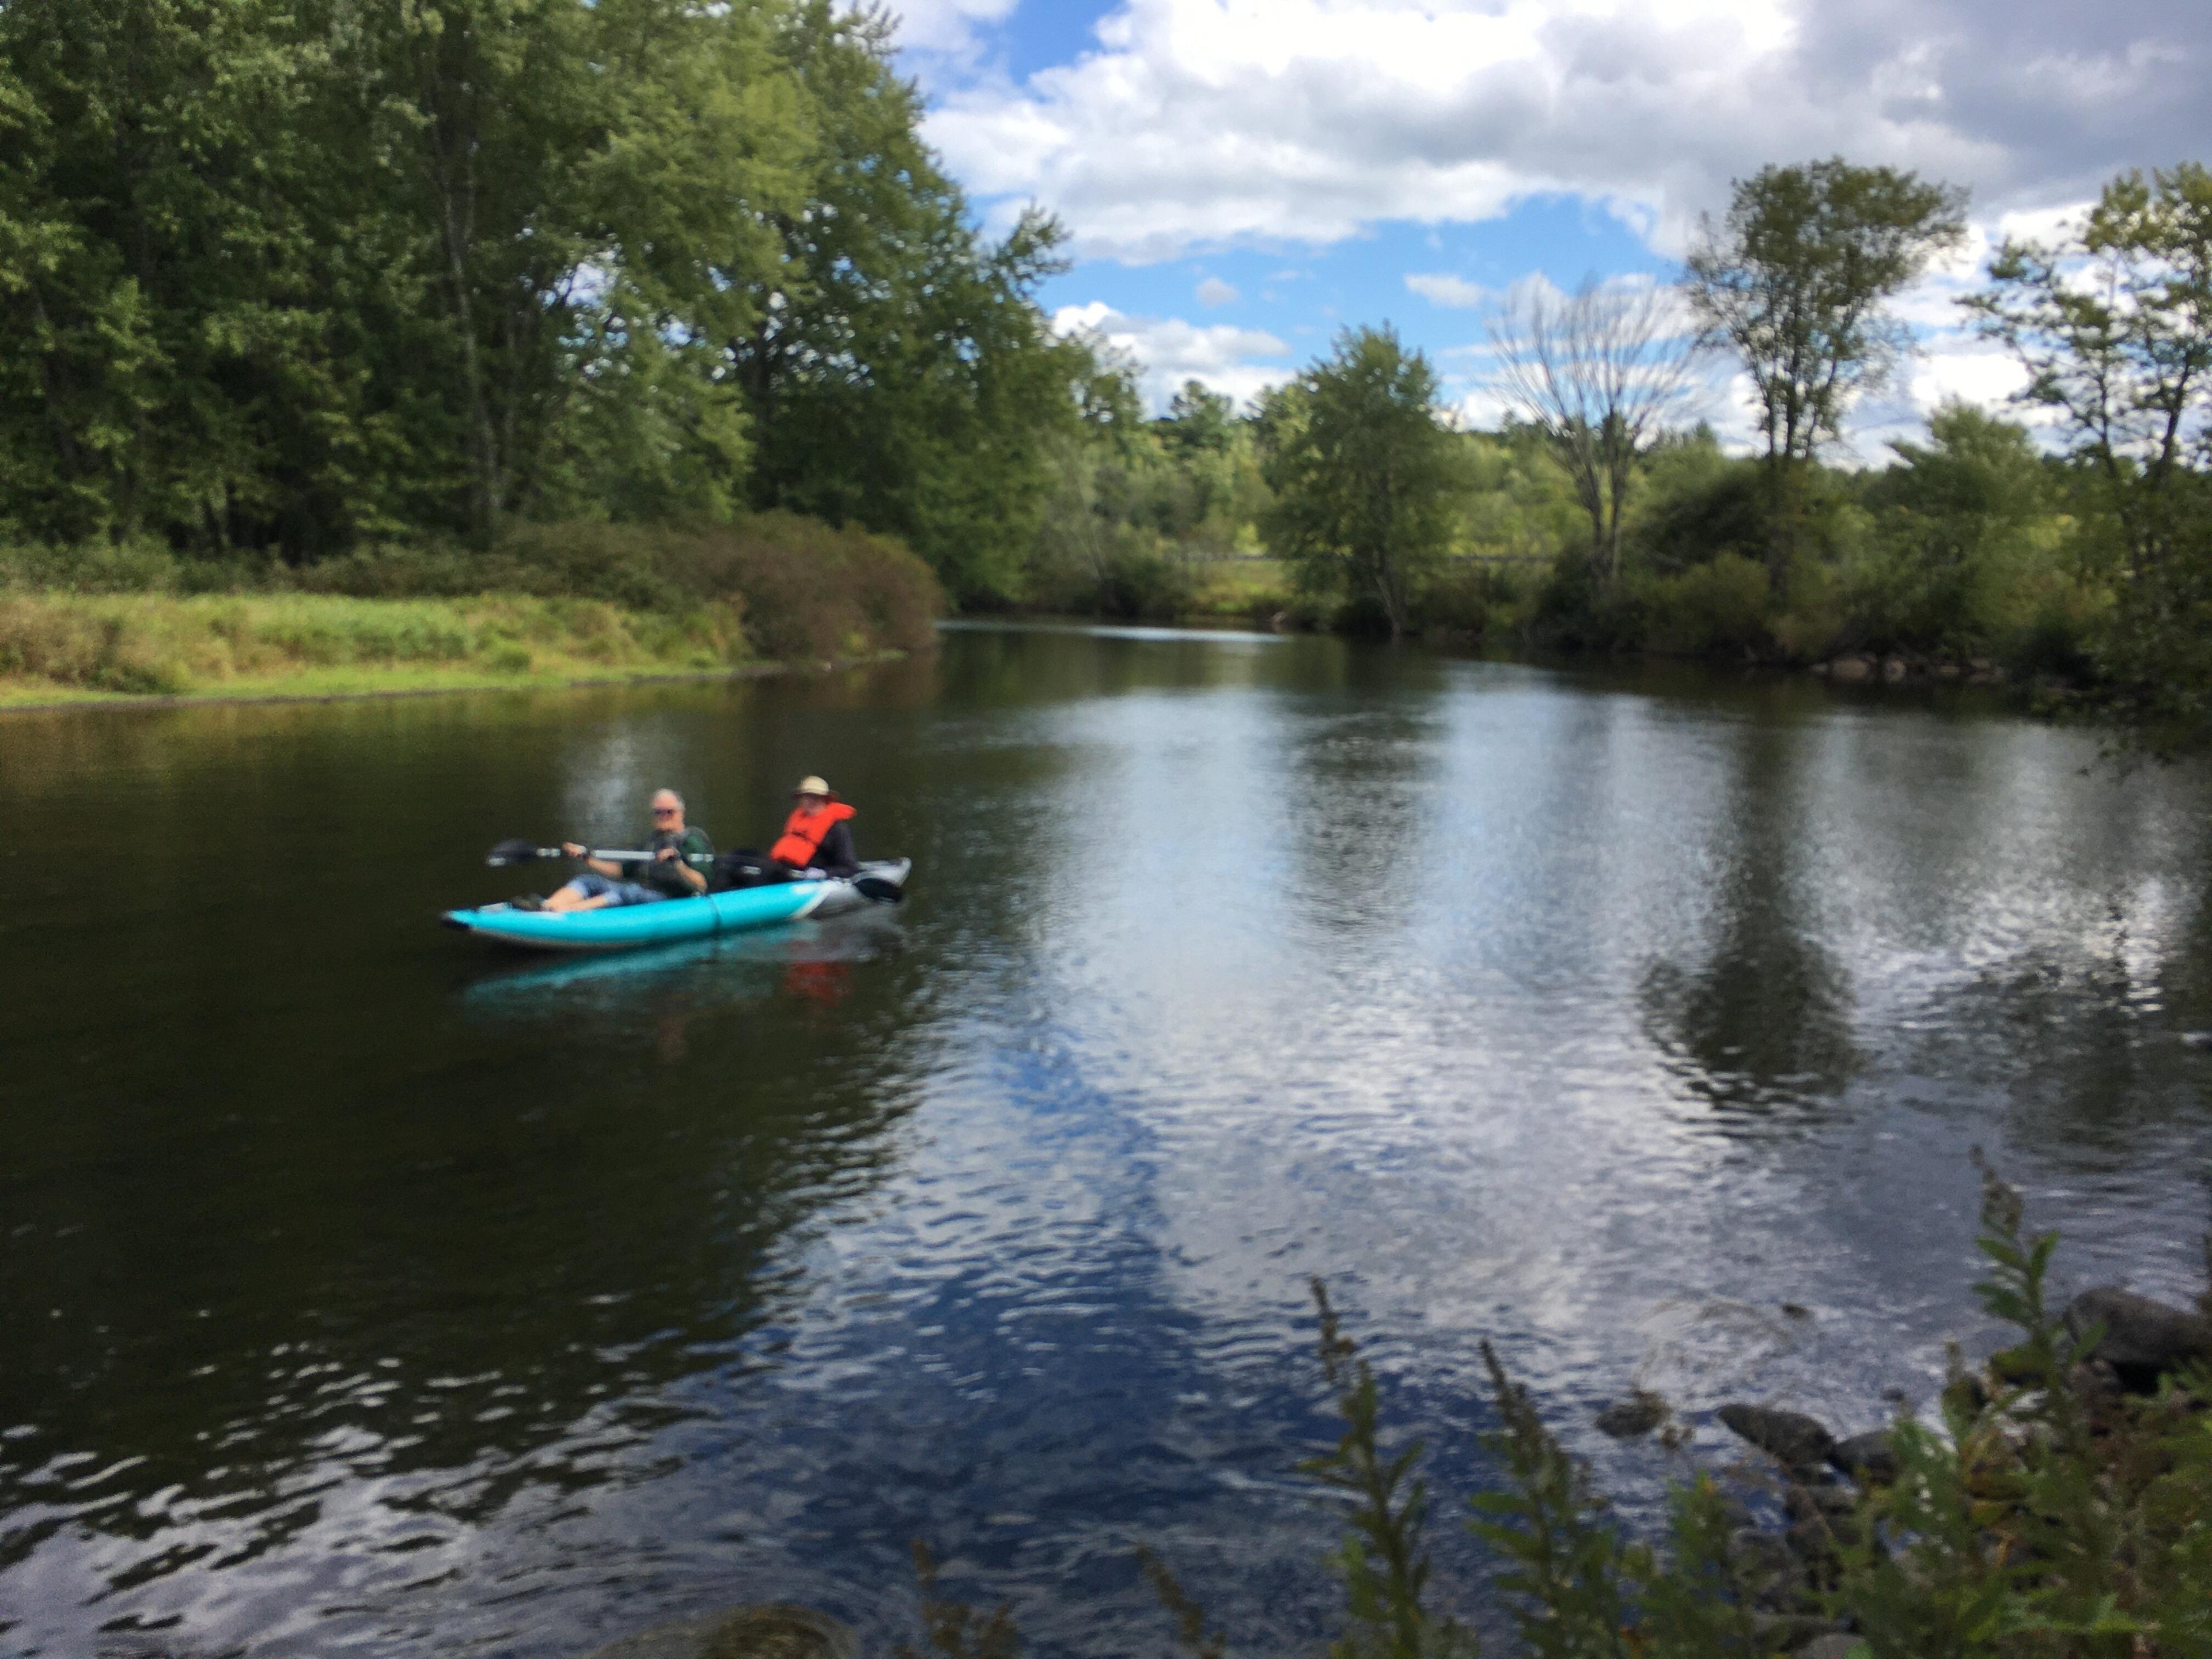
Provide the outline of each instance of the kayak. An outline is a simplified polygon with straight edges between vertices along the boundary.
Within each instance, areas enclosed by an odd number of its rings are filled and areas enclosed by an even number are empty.
[[[860,890],[862,881],[902,888],[911,867],[910,860],[864,863],[854,878],[795,882],[641,904],[565,913],[524,910],[505,903],[448,912],[442,918],[446,926],[509,945],[549,951],[616,951],[764,927],[854,910],[878,902]]]

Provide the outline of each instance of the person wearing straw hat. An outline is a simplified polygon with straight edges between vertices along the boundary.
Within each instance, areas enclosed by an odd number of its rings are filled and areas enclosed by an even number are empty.
[[[716,891],[793,882],[854,876],[860,869],[850,827],[856,809],[839,799],[823,778],[809,775],[793,790],[794,805],[780,837],[765,854],[746,848],[722,854],[715,862],[712,884]]]
[[[853,876],[860,868],[849,823],[857,813],[853,806],[837,799],[829,784],[819,775],[808,775],[793,790],[794,806],[777,842],[769,850],[769,865],[787,880]]]

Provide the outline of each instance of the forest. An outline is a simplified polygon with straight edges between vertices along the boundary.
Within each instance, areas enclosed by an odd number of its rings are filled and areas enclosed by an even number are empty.
[[[140,690],[223,672],[213,614],[161,625],[198,666],[113,642],[142,625],[101,595],[282,592],[437,600],[495,592],[656,608],[685,622],[686,660],[722,660],[746,629],[805,635],[814,655],[921,641],[916,618],[937,606],[1155,617],[1234,617],[1526,648],[1644,651],[2014,678],[2185,738],[2206,723],[2212,184],[2198,165],[2114,179],[2089,220],[2060,243],[2004,247],[1973,307],[2030,380],[2019,408],[1942,407],[1923,435],[1869,456],[1843,442],[1849,416],[1911,353],[1890,303],[1962,237],[1965,192],[1892,169],[1828,161],[1763,169],[1703,231],[1680,283],[1527,295],[1488,320],[1504,423],[1473,431],[1447,413],[1434,367],[1387,329],[1348,329],[1332,355],[1244,410],[1196,382],[1148,419],[1132,364],[1101,339],[1056,333],[1037,296],[1063,264],[1061,227],[1035,210],[994,236],[921,137],[922,96],[898,70],[892,16],[816,0],[417,0],[364,9],[341,0],[9,0],[0,24],[0,672]],[[720,634],[690,614],[740,564],[761,576],[786,544],[799,562],[832,545],[851,615],[825,621],[798,580]],[[1719,442],[1690,393],[1735,374],[1753,387],[1759,428],[1748,453]]]

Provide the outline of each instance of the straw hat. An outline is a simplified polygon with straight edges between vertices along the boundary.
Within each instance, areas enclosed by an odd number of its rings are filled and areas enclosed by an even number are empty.
[[[795,795],[817,795],[826,798],[834,798],[834,793],[825,781],[818,775],[810,775],[802,779],[792,793]]]

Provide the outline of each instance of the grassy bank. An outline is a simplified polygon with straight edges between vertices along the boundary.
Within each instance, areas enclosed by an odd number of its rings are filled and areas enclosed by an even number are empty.
[[[925,566],[895,542],[781,514],[715,527],[532,526],[487,554],[440,548],[384,548],[301,568],[179,558],[158,548],[132,546],[0,551],[0,706],[133,696],[327,696],[552,684],[728,672],[770,664],[847,659],[928,647],[942,597]]]

